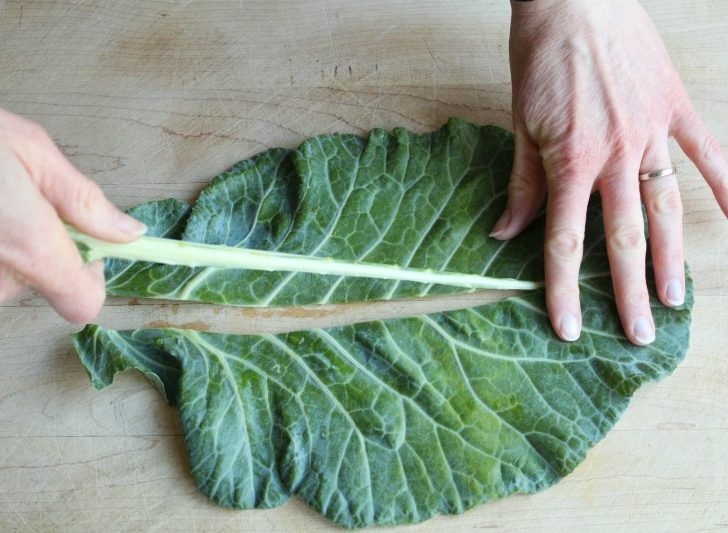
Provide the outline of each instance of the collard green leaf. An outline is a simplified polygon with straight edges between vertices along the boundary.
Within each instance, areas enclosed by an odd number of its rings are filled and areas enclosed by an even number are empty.
[[[317,256],[485,275],[490,277],[541,280],[544,272],[537,255],[526,253],[541,246],[543,227],[537,223],[520,240],[503,243],[486,237],[501,211],[513,156],[511,133],[492,126],[481,127],[453,118],[438,132],[420,135],[398,128],[391,134],[374,129],[367,140],[354,135],[325,135],[306,140],[297,151],[274,149],[238,164],[214,179],[201,193],[185,222],[181,240]],[[297,273],[230,270],[213,267],[199,268],[113,261],[114,271],[107,270],[107,293],[116,295],[191,300],[229,305],[280,306],[372,300],[450,292],[464,289],[406,282]],[[163,233],[170,221],[156,216],[154,202],[140,207],[134,214],[158,234]]]
[[[178,407],[195,480],[202,491],[220,505],[242,508],[274,507],[296,495],[338,524],[350,527],[417,522],[440,513],[459,513],[479,503],[516,493],[530,493],[553,484],[571,471],[617,421],[635,390],[645,381],[660,379],[674,370],[687,351],[693,286],[688,278],[686,306],[678,310],[668,309],[652,298],[658,340],[648,347],[634,347],[624,338],[613,300],[599,204],[596,200],[590,210],[580,283],[584,321],[582,337],[574,343],[561,343],[551,330],[541,290],[478,308],[275,335],[224,335],[177,329],[115,331],[89,325],[73,339],[96,388],[107,386],[116,372],[132,367],[141,371]],[[513,155],[509,134],[455,120],[438,134],[419,136],[399,129],[392,138],[376,130],[370,143],[352,136],[326,136],[307,141],[298,152],[275,150],[235,167],[208,186],[184,223],[183,238],[305,253],[358,257],[382,247],[419,265],[504,276],[538,279],[542,271],[543,218],[538,219],[528,233],[504,245],[484,236],[504,206],[509,164],[493,162]],[[113,282],[127,295],[186,295],[209,301],[293,304],[316,301],[342,301],[427,293],[440,288],[393,283],[239,271],[211,272],[118,262]],[[424,178],[427,169],[450,168],[449,174],[432,174],[450,182],[430,198],[438,207],[422,220],[413,218],[427,195],[421,190],[410,210],[376,206],[403,200],[390,192],[375,203],[364,200],[392,180],[410,184],[400,190],[437,189],[437,180]],[[370,183],[345,215],[327,210],[323,184],[329,175],[332,198],[352,197],[338,182]],[[173,234],[187,208],[169,205],[145,221],[159,234]],[[367,240],[365,233],[397,224],[397,236]],[[357,238],[355,209],[374,220]],[[386,175],[360,170],[375,167],[388,170]]]

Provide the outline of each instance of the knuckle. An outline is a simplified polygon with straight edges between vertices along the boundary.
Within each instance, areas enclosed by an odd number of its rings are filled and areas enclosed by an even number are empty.
[[[569,138],[561,141],[554,147],[548,148],[541,153],[549,176],[563,183],[572,183],[584,179],[584,174],[591,168],[597,154],[597,146],[588,139]]]
[[[549,279],[550,282],[547,287],[547,298],[551,304],[568,302],[573,301],[578,301],[579,297],[578,275],[571,279]]]
[[[728,198],[728,165],[721,161],[717,164],[711,165],[710,172],[703,173],[705,177],[714,193],[717,198]]]
[[[715,136],[708,134],[703,140],[700,147],[700,156],[702,160],[708,161],[712,160],[716,158],[721,154],[722,150],[720,143]]]
[[[635,143],[635,136],[627,127],[620,127],[615,129],[610,133],[611,157],[616,159],[621,160],[627,157],[634,151]]]
[[[577,259],[581,257],[583,246],[583,234],[573,230],[564,229],[553,231],[548,235],[545,243],[546,253],[552,257],[559,259]]]
[[[671,245],[665,246],[664,250],[654,251],[652,253],[653,260],[656,265],[669,268],[672,267],[676,271],[680,271],[683,267],[685,258],[682,240]]]
[[[615,252],[621,253],[628,252],[644,252],[646,249],[646,244],[644,232],[644,228],[640,226],[631,224],[617,226],[610,231],[607,236],[608,246]]]
[[[649,212],[659,216],[678,217],[682,217],[683,209],[679,191],[671,187],[657,191],[649,197],[646,203]]]
[[[516,172],[514,171],[511,176],[511,179],[509,183],[509,196],[517,199],[529,197],[537,191],[540,185],[538,181],[539,177],[532,173]]]
[[[577,170],[583,168],[588,162],[593,151],[590,143],[574,139],[570,139],[564,142],[559,152],[559,159],[561,164],[566,169]]]
[[[649,293],[644,283],[640,283],[633,287],[630,287],[623,291],[622,298],[625,302],[630,302],[631,304],[644,305],[649,306]]]
[[[91,212],[97,210],[100,202],[101,194],[100,188],[93,181],[80,181],[73,191],[71,203],[79,212]]]

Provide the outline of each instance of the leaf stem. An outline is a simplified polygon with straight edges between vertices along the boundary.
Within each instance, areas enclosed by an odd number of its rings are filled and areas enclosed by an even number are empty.
[[[112,258],[193,267],[207,267],[230,268],[270,271],[300,272],[316,274],[383,279],[454,286],[472,289],[531,290],[541,288],[544,283],[506,278],[483,277],[479,275],[399,266],[284,253],[207,244],[154,237],[143,237],[133,242],[124,244],[106,242],[96,239],[67,226],[69,234],[79,248],[85,261],[89,262],[107,258]]]

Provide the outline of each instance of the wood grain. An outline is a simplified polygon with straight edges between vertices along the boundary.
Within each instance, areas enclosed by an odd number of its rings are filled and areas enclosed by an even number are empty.
[[[41,122],[67,155],[121,207],[169,195],[190,201],[209,178],[236,161],[272,146],[294,147],[306,136],[333,131],[365,132],[373,127],[406,126],[418,131],[433,130],[454,114],[478,122],[510,126],[510,88],[507,62],[508,6],[504,0],[416,1],[412,0],[224,1],[98,1],[86,2],[0,1],[0,106]],[[137,374],[123,375],[106,391],[94,392],[67,339],[73,330],[33,294],[0,306],[0,530],[184,530],[315,531],[332,526],[297,500],[275,510],[242,512],[222,509],[206,501],[191,481],[176,415]],[[728,321],[728,227],[697,172],[673,145],[686,211],[686,246],[697,288],[692,348],[686,360],[670,379],[643,387],[620,423],[573,474],[555,487],[534,496],[508,498],[455,517],[440,517],[415,528],[391,528],[386,531],[464,531],[480,529],[697,530],[728,528],[728,357],[724,324]],[[700,112],[726,149],[728,137],[728,3],[722,0],[645,1]],[[100,321],[123,327],[163,322],[271,331],[401,314],[406,306],[354,306],[346,310],[268,311],[216,317],[205,307],[112,299]],[[421,309],[462,304],[453,298],[419,304]]]

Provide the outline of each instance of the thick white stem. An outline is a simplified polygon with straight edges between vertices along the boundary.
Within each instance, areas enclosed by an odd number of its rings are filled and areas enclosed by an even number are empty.
[[[131,243],[125,244],[111,243],[98,240],[69,227],[68,230],[72,238],[83,250],[87,261],[112,258],[194,267],[213,267],[273,271],[302,272],[318,274],[395,280],[454,286],[472,289],[527,290],[540,288],[543,283],[505,278],[493,278],[470,274],[403,267],[392,265],[340,260],[329,258],[317,257],[198,243],[151,237],[143,237]]]

